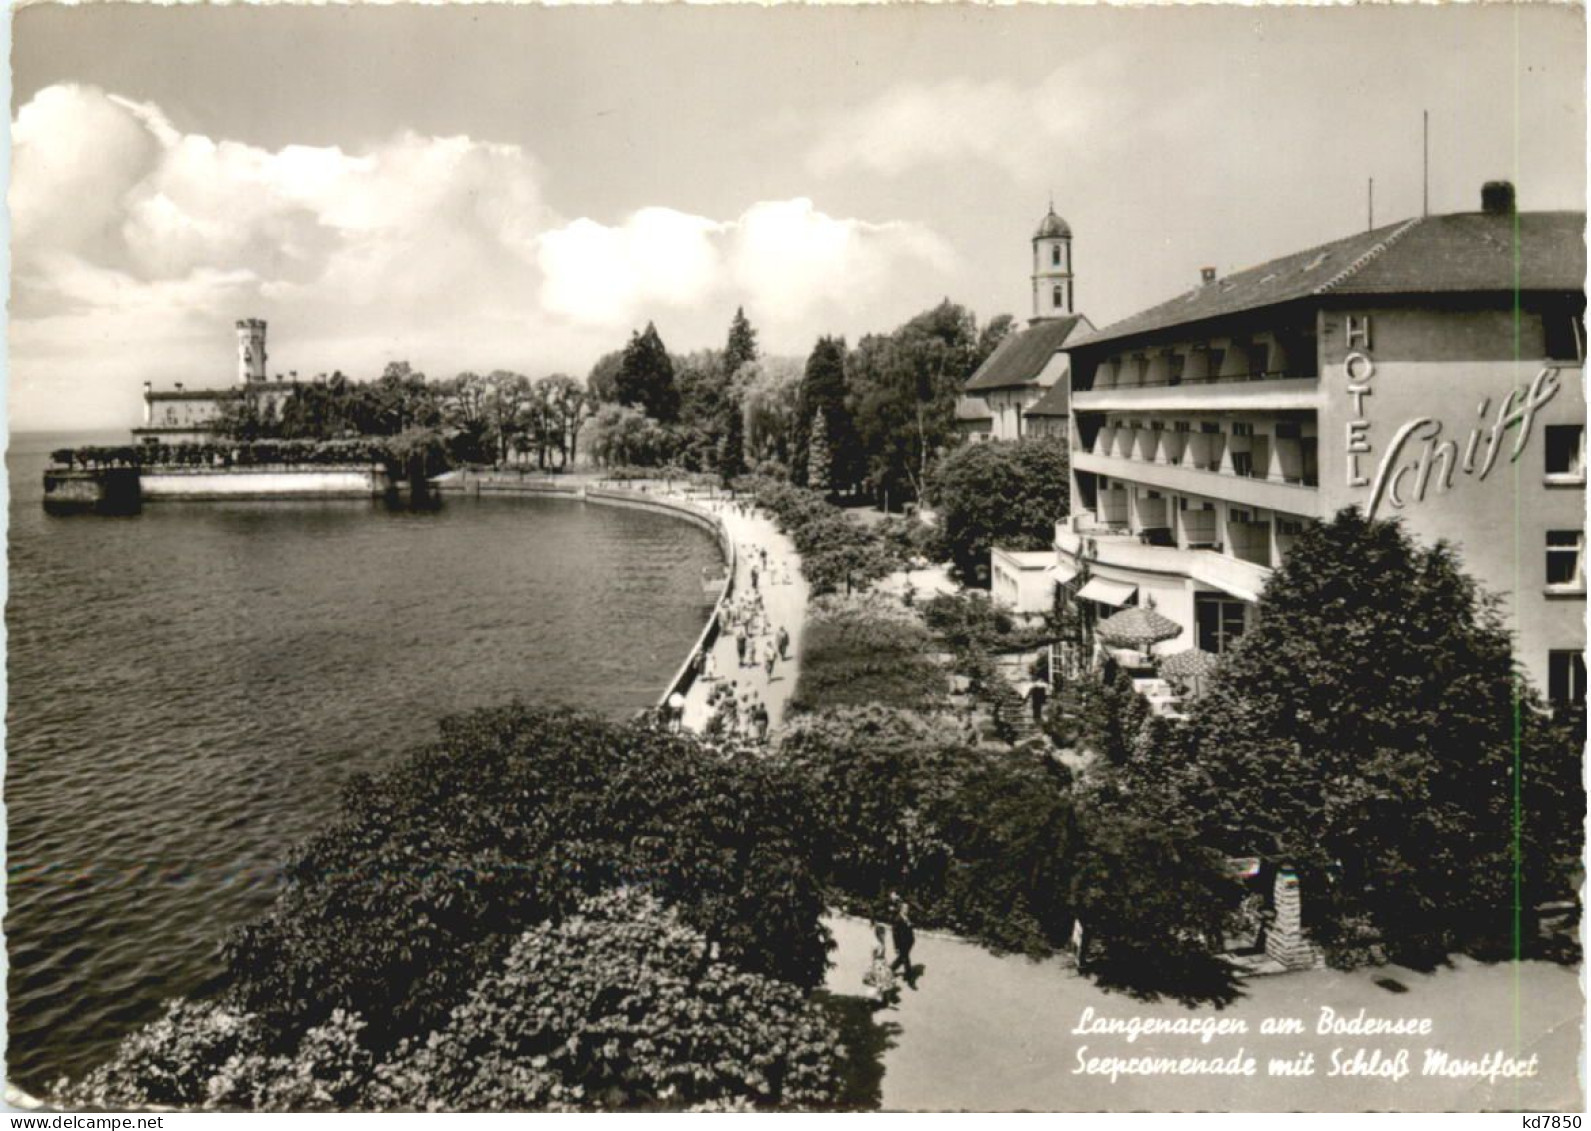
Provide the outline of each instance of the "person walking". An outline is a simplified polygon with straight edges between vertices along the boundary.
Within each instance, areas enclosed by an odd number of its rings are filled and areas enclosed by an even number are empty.
[[[875,944],[872,952],[870,968],[863,978],[864,984],[870,988],[876,1008],[890,1008],[898,1004],[900,994],[893,969],[888,960],[884,924],[878,923],[873,926]]]
[[[774,641],[770,639],[766,643],[764,660],[766,676],[769,682],[773,681],[773,676],[777,655],[777,649]]]
[[[766,743],[770,724],[770,715],[765,705],[760,700],[754,709],[754,719],[757,732],[758,743]]]
[[[896,952],[895,958],[891,962],[891,970],[900,967],[908,988],[916,989],[916,975],[911,960],[911,954],[915,941],[915,932],[911,922],[907,903],[896,892],[891,892],[891,933]]]
[[[759,572],[757,567],[753,565],[750,571],[750,583],[751,589],[755,594],[758,590]]]
[[[785,627],[781,625],[777,634],[777,645],[780,659],[788,661],[788,649],[790,638],[788,633]]]
[[[746,667],[746,658],[748,639],[745,627],[737,622],[735,633],[736,646],[738,657],[738,666],[742,668]]]

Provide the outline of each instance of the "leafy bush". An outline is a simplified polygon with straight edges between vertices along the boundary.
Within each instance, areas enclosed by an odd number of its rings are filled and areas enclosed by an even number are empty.
[[[958,930],[998,948],[1041,955],[1067,942],[1072,922],[1068,889],[1076,845],[1067,771],[1047,758],[1017,753],[993,757],[967,747],[946,718],[872,706],[839,708],[799,718],[788,727],[776,757],[807,780],[821,805],[830,850],[824,874],[845,901],[860,910],[878,913],[889,890],[899,890],[912,902],[916,921]]]
[[[688,737],[577,714],[515,706],[466,714],[443,722],[442,740],[381,779],[360,778],[349,784],[340,825],[308,842],[288,866],[286,888],[269,914],[228,942],[229,965],[241,1000],[278,1034],[299,1034],[341,1009],[360,1013],[370,1025],[366,1043],[379,1050],[436,1028],[527,927],[569,913],[582,898],[619,885],[644,885],[721,948],[724,958],[746,969],[808,987],[818,984],[827,960],[815,831],[805,791],[778,768],[745,757],[727,760]]]
[[[601,1110],[822,1107],[832,1102],[837,1086],[837,1036],[817,1008],[791,985],[741,971],[713,957],[708,939],[650,897],[631,890],[589,900],[568,920],[534,927],[513,944],[502,967],[483,978],[442,1029],[427,1040],[406,1042],[379,1071],[370,1095],[373,1107],[428,1110]]]
[[[848,519],[841,509],[828,502],[822,494],[767,477],[750,477],[741,482],[755,494],[758,505],[769,511],[782,531],[790,537],[801,559],[801,569],[815,595],[867,588],[902,565],[888,550],[876,533]]]
[[[513,942],[503,963],[485,972],[438,1032],[405,1040],[381,1061],[365,1046],[363,1019],[339,1009],[307,1032],[288,1053],[273,1051],[265,1023],[231,1004],[172,1002],[162,1018],[124,1040],[115,1056],[76,1085],[63,1085],[55,1098],[76,1105],[123,1108],[153,1104],[190,1108],[278,1111],[382,1109],[477,1110],[571,1110],[703,1107],[771,1108],[829,1106],[837,1093],[838,1038],[824,1016],[796,986],[739,970],[715,957],[709,940],[653,897],[631,888],[584,901],[569,919],[532,928]]]
[[[932,639],[915,615],[892,602],[865,598],[850,599],[820,598],[810,605],[803,643],[801,668],[789,706],[793,713],[827,707],[870,704],[929,710],[944,703],[947,692],[946,675],[931,656]]]
[[[922,604],[924,621],[944,642],[951,651],[958,652],[970,649],[999,652],[1028,651],[1048,643],[1054,634],[1043,628],[1019,627],[1009,612],[993,603],[986,594],[974,591],[955,594],[938,594]]]
[[[996,544],[1015,549],[1045,549],[1052,543],[1054,523],[1069,511],[1069,478],[1067,448],[1063,439],[1047,437],[1010,443],[966,445],[950,453],[933,469],[927,490],[939,513],[944,545],[959,578],[967,584],[988,585],[990,552]]]
[[[1159,792],[1130,793],[1107,786],[1082,793],[1079,808],[1083,844],[1069,894],[1085,929],[1078,967],[1106,986],[1151,999],[1166,995],[1190,1004],[1203,1001],[1227,1002],[1234,996],[1233,971],[1219,955],[1244,892],[1226,868],[1224,856],[1200,842],[1185,816]]]

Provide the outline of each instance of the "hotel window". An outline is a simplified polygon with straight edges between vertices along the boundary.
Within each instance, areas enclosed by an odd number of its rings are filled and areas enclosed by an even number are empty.
[[[1568,311],[1559,310],[1544,313],[1542,319],[1546,357],[1551,360],[1581,361],[1585,359],[1584,327],[1579,316]]]
[[[1201,432],[1208,434],[1219,434],[1222,428],[1218,422],[1203,422],[1201,425]]]
[[[1585,483],[1584,425],[1575,424],[1564,425],[1549,425],[1545,427],[1545,472],[1549,481]]]
[[[1231,453],[1234,474],[1241,477],[1253,477],[1253,464],[1252,453],[1235,451]]]
[[[1252,423],[1236,422],[1232,425],[1232,436],[1245,436],[1252,437],[1254,433],[1254,427]]]
[[[1187,359],[1186,355],[1178,353],[1168,354],[1168,383],[1173,386],[1180,385],[1185,369]]]
[[[1550,589],[1583,591],[1584,583],[1582,565],[1584,530],[1549,530],[1546,535],[1546,583]]]
[[[1174,431],[1178,433],[1191,433],[1191,423],[1187,421],[1176,421],[1174,424]]]
[[[1253,521],[1253,517],[1251,512],[1247,510],[1234,508],[1229,510],[1229,522],[1236,523],[1246,524]]]
[[[1586,672],[1584,653],[1577,650],[1551,650],[1549,654],[1548,685],[1548,698],[1555,705],[1579,704],[1585,702]]]
[[[1219,654],[1229,651],[1243,634],[1246,620],[1246,608],[1243,602],[1217,594],[1197,593],[1195,597],[1196,646],[1204,651]]]

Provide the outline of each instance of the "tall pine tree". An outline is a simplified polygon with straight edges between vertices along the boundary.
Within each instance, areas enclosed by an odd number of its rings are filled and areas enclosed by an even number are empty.
[[[737,308],[729,330],[723,358],[723,369],[726,383],[722,400],[719,424],[720,436],[717,455],[719,473],[725,482],[745,472],[744,435],[744,407],[743,384],[740,371],[758,357],[756,334],[741,308]]]
[[[805,467],[807,485],[813,490],[828,494],[833,493],[832,458],[825,417],[821,410],[813,413],[810,425],[808,460]]]
[[[634,333],[625,350],[613,384],[619,404],[637,407],[659,423],[672,423],[678,418],[679,396],[675,385],[672,361],[654,325],[649,321],[644,332]]]
[[[826,336],[819,339],[808,359],[800,390],[796,414],[798,423],[792,443],[792,470],[796,481],[824,491],[833,489],[837,483],[850,482],[854,477],[856,459],[844,458],[854,446],[854,433],[846,406],[846,347],[844,339]],[[819,412],[823,416],[828,446],[824,459],[829,463],[829,477],[821,486],[806,478],[811,460],[809,450],[812,422]]]

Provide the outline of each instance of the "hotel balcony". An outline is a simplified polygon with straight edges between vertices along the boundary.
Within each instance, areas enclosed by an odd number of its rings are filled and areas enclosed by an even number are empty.
[[[1149,411],[1309,410],[1319,408],[1320,382],[1316,379],[1282,375],[1261,375],[1253,379],[1229,379],[1189,382],[1116,386],[1072,391],[1071,402],[1073,412],[1118,410]]]
[[[1132,458],[1079,451],[1071,455],[1074,469],[1107,476],[1114,481],[1139,484],[1182,494],[1221,500],[1306,517],[1318,517],[1319,493],[1314,486]]]
[[[1248,601],[1255,601],[1271,572],[1269,568],[1208,549],[1189,549],[1145,544],[1139,536],[1112,529],[1087,529],[1087,520],[1075,516],[1057,523],[1055,530],[1055,548],[1075,561],[1087,550],[1090,561],[1106,566],[1141,572],[1188,577],[1198,583]]]

